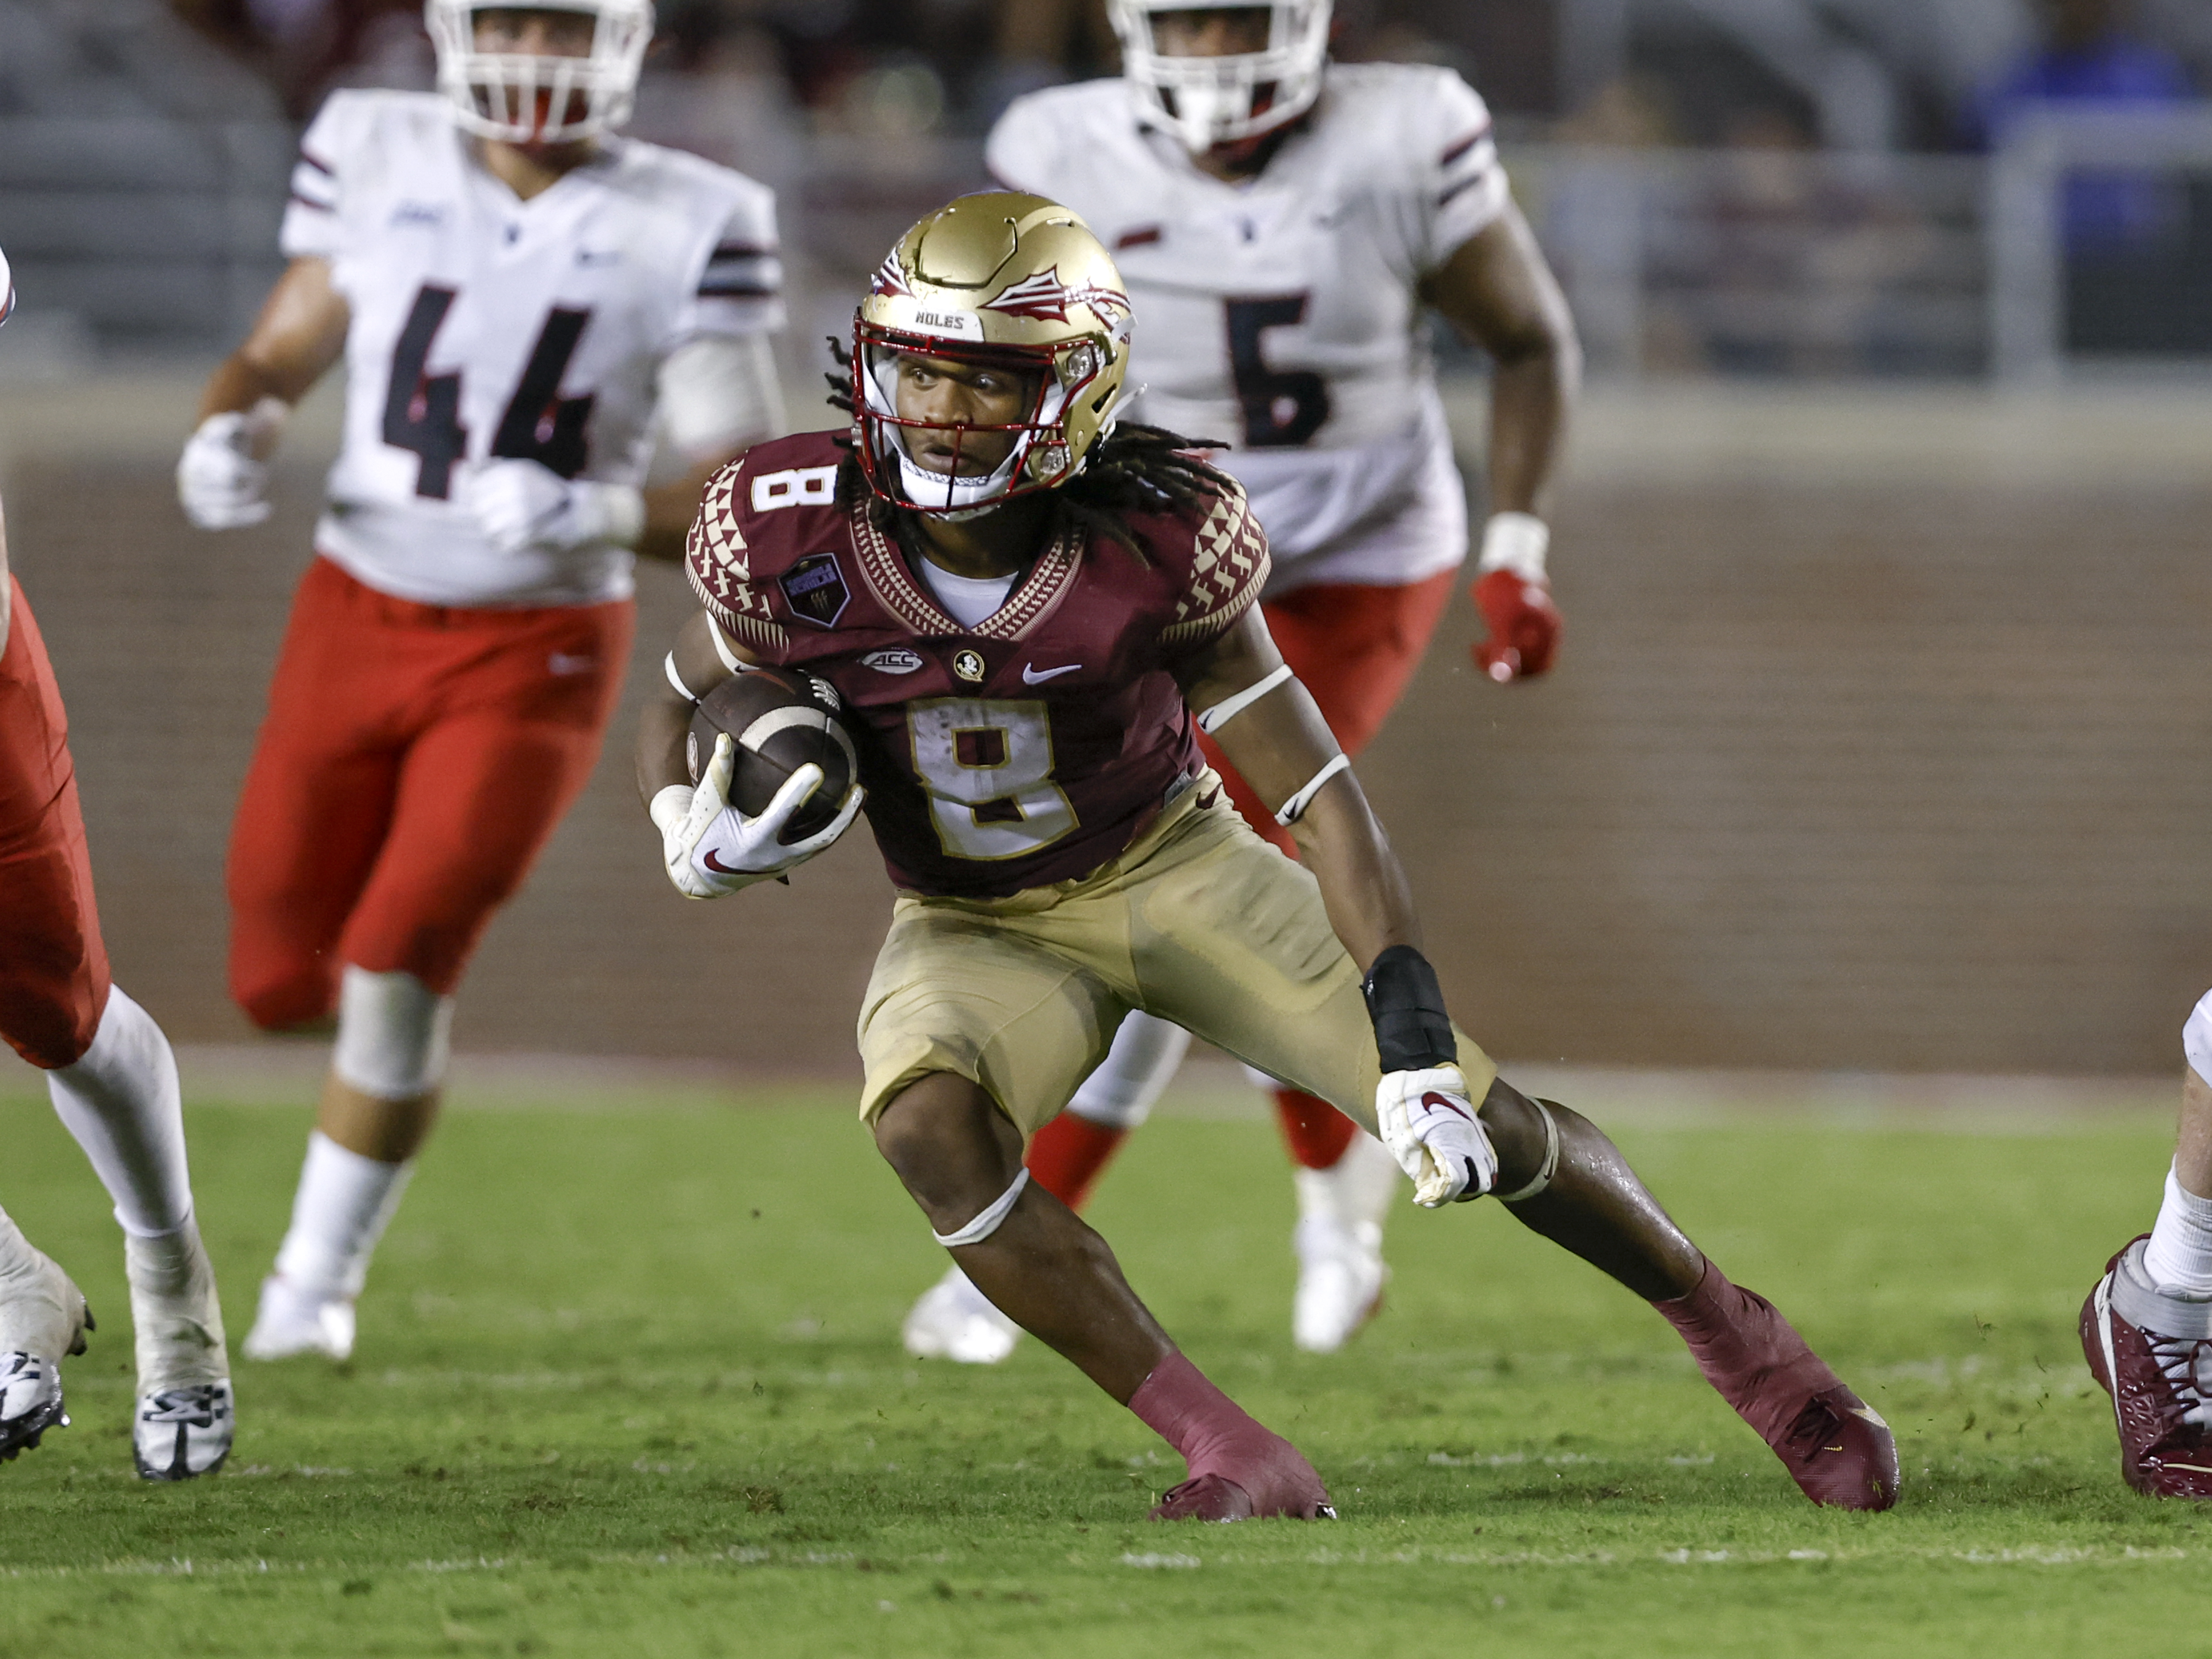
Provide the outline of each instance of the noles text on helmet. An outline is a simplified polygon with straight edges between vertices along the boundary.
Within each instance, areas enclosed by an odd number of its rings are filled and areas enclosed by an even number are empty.
[[[910,228],[882,264],[856,314],[852,361],[855,445],[865,475],[876,494],[915,511],[955,519],[989,511],[1007,498],[1063,484],[1079,471],[1093,444],[1112,428],[1127,371],[1132,307],[1110,257],[1077,213],[1038,196],[988,191],[957,199]],[[1010,418],[977,419],[902,404],[900,374],[915,364],[976,384],[995,378]]]

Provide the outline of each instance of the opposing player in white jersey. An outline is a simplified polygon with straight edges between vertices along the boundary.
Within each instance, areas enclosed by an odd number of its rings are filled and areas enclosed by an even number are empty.
[[[1328,63],[1329,0],[1224,7],[1170,0],[1109,0],[1125,61],[1122,77],[1042,91],[1015,102],[989,136],[988,161],[1000,181],[1073,206],[1113,252],[1141,319],[1130,376],[1138,419],[1231,444],[1217,461],[1244,484],[1276,560],[1263,605],[1272,634],[1350,755],[1371,740],[1417,666],[1468,550],[1464,490],[1420,323],[1431,305],[1492,358],[1486,531],[1473,594],[1489,627],[1476,664],[1500,683],[1540,674],[1552,664],[1560,629],[1545,570],[1548,532],[1541,514],[1580,367],[1567,307],[1508,190],[1483,100],[1452,71],[1430,67]],[[1334,1351],[1372,1314],[1382,1293],[1382,1222],[1400,1177],[1389,1152],[1319,1099],[1279,1087],[1278,1113],[1298,1171],[1297,1343],[1310,1352]],[[1077,1206],[1126,1134],[1144,1119],[1188,1048],[1182,1031],[1135,1013],[1066,1111],[1034,1136],[1026,1158],[1036,1180]],[[915,1353],[988,1363],[1010,1352],[1017,1332],[954,1271],[915,1304],[904,1334]],[[1207,750],[1249,821],[1290,853],[1290,838],[1218,754]]]
[[[343,353],[348,377],[343,446],[284,644],[230,848],[231,993],[257,1025],[280,1030],[337,1016],[337,1046],[288,1231],[243,1350],[253,1358],[351,1352],[355,1297],[438,1107],[454,987],[491,915],[514,891],[590,772],[616,702],[632,635],[634,556],[677,558],[703,480],[782,419],[766,333],[782,321],[772,194],[759,184],[694,157],[612,136],[629,112],[653,15],[647,0],[542,0],[524,8],[428,0],[440,93],[336,93],[306,134],[282,239],[290,263],[246,342],[214,374],[178,476],[186,514],[204,529],[252,524],[265,515],[264,460],[284,413]],[[656,415],[690,473],[645,489]]]

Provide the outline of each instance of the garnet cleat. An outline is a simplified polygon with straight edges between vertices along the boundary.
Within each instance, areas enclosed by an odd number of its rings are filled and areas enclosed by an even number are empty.
[[[2082,1308],[2079,1331],[2090,1373],[2112,1397],[2120,1445],[2123,1477],[2130,1487],[2150,1497],[2212,1499],[2212,1302],[2165,1292],[2150,1279],[2142,1265],[2148,1235],[2136,1238],[2113,1258]]]
[[[1806,1497],[1817,1504],[1858,1510],[1885,1511],[1897,1502],[1900,1473],[1895,1439],[1886,1421],[1840,1380],[1767,1300],[1730,1282],[1709,1261],[1705,1276],[1690,1296],[1653,1304],[1680,1333],[1707,1380],[1772,1449]]]
[[[1224,1467],[1193,1471],[1189,1478],[1170,1490],[1150,1513],[1151,1520],[1230,1522],[1256,1518],[1334,1519],[1337,1517],[1318,1474],[1291,1443],[1254,1422],[1249,1429],[1215,1446],[1201,1461]]]

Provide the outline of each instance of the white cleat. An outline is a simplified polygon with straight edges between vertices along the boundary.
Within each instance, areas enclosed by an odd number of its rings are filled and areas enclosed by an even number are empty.
[[[0,1462],[36,1447],[47,1430],[70,1424],[63,1402],[60,1359],[85,1352],[85,1333],[94,1326],[83,1297],[64,1271],[33,1247],[4,1214],[0,1214]]]
[[[355,1344],[356,1310],[351,1297],[299,1289],[281,1275],[273,1273],[263,1280],[256,1322],[242,1346],[245,1357],[257,1361],[276,1360],[317,1353],[340,1363],[349,1358]]]
[[[902,1335],[906,1352],[917,1358],[949,1359],[963,1364],[997,1364],[1012,1353],[1021,1334],[1020,1328],[984,1297],[957,1266],[915,1302],[902,1326]]]
[[[235,1415],[225,1335],[213,1271],[195,1222],[189,1219],[176,1231],[154,1237],[126,1236],[126,1270],[131,1292],[137,1375],[137,1405],[133,1432],[134,1460],[139,1475],[149,1480],[171,1481],[196,1478],[219,1469],[231,1451]]]
[[[1302,1351],[1326,1355],[1340,1350],[1379,1310],[1389,1271],[1381,1255],[1382,1228],[1373,1222],[1343,1223],[1330,1215],[1310,1214],[1297,1223],[1293,1242],[1300,1268],[1293,1309],[1293,1342]]]

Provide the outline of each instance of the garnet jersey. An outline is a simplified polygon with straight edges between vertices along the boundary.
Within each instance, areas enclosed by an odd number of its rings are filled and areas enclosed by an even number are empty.
[[[629,140],[605,140],[604,155],[525,203],[477,162],[440,96],[344,90],[332,94],[305,136],[281,240],[287,256],[323,256],[349,310],[344,445],[328,480],[329,508],[317,532],[319,549],[371,587],[422,603],[464,605],[580,605],[628,596],[633,555],[611,544],[500,554],[458,503],[464,468],[495,456],[536,459],[564,477],[640,485],[650,460],[657,368],[690,337],[771,330],[782,321],[772,192],[741,175],[690,155]]]
[[[1119,78],[1050,89],[1017,100],[990,134],[987,160],[1000,181],[1072,205],[1111,250],[1137,309],[1130,384],[1145,386],[1136,416],[1185,434],[1232,443],[1222,464],[1243,480],[1273,548],[1276,591],[1318,581],[1409,584],[1462,562],[1468,544],[1464,498],[1419,322],[1419,283],[1504,211],[1509,195],[1482,100],[1452,71],[1414,65],[1330,65],[1319,102],[1254,179],[1231,184],[1202,173],[1176,137],[1143,125],[1131,88]]]
[[[996,613],[969,630],[943,612],[893,539],[835,501],[842,450],[829,432],[757,444],[710,483],[690,537],[686,568],[693,588],[728,641],[763,662],[799,666],[827,680],[844,701],[860,751],[867,812],[893,882],[911,892],[994,897],[1086,874],[1118,855],[1202,765],[1173,667],[1220,637],[1256,599],[1270,568],[1267,544],[1234,487],[1198,514],[1130,514],[1125,521],[1145,553],[1073,532],[1055,538]]]

